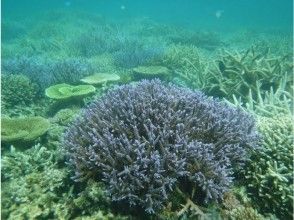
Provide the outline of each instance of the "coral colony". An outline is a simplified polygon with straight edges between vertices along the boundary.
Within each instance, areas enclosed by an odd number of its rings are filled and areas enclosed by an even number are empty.
[[[181,184],[181,179],[185,178],[202,192],[204,202],[211,200],[219,201],[230,186],[233,180],[234,169],[242,166],[244,161],[248,158],[248,151],[256,146],[258,138],[252,117],[239,109],[231,107],[224,103],[206,96],[200,92],[178,87],[171,84],[165,85],[159,80],[144,80],[135,85],[123,85],[109,92],[101,98],[93,102],[78,118],[70,127],[64,137],[64,148],[67,154],[69,163],[75,171],[74,180],[79,181],[90,178],[106,182],[107,190],[113,201],[127,200],[130,205],[141,205],[149,214],[161,208],[175,187]]]
[[[103,1],[100,8],[99,1],[80,7],[77,1],[66,0],[63,4],[48,1],[43,11],[27,9],[20,4],[10,5],[12,1],[4,1],[2,25],[1,100],[1,197],[2,201],[1,219],[109,219],[122,220],[131,219],[162,220],[187,219],[286,220],[293,219],[293,93],[293,37],[292,26],[282,8],[289,12],[290,1],[285,1],[277,7],[272,1],[266,5],[283,15],[284,23],[271,16],[260,15],[264,4],[256,4],[249,10],[253,4],[243,4],[240,12],[256,10],[257,15],[244,17],[254,20],[247,22],[230,19],[230,14],[226,7],[208,11],[209,7],[205,4],[194,7],[191,0],[191,10],[205,8],[206,13],[190,13],[187,7],[178,7],[174,4],[158,4],[155,11],[149,1],[124,5]],[[139,16],[147,9],[152,9],[152,16]],[[153,13],[160,8],[160,15]],[[93,14],[86,9],[96,10]],[[183,14],[177,12],[184,8]]]

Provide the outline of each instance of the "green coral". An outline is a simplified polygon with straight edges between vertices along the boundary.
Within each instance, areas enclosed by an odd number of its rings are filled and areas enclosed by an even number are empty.
[[[271,118],[261,117],[258,118],[258,127],[263,139],[262,140],[261,147],[252,155],[251,160],[245,167],[245,172],[246,184],[249,194],[252,199],[264,213],[273,213],[282,219],[288,219],[292,218],[293,196],[293,143],[294,137],[293,120],[292,116],[286,115],[279,115]]]
[[[30,143],[46,133],[49,128],[50,124],[48,120],[42,117],[36,116],[38,117],[16,118],[2,118],[1,121],[2,128],[1,133],[1,141],[5,143],[14,144]]]
[[[64,190],[63,185],[68,172],[63,169],[52,169],[52,167],[45,167],[43,171],[35,172],[25,175],[7,182],[2,183],[2,200],[4,205],[2,207],[2,217],[5,219],[26,219],[47,218],[55,212],[55,210],[53,206],[55,201],[58,200],[61,195],[58,195],[57,193]]]
[[[31,148],[26,151],[26,153],[17,151],[12,145],[10,151],[5,154],[2,158],[1,162],[2,170],[2,180],[7,180],[20,178],[22,176],[44,168],[48,166],[52,165],[52,159],[54,158],[54,154],[39,144],[37,144]]]
[[[241,97],[237,98],[234,94],[233,96],[234,104],[240,107],[244,106],[246,110],[258,115],[268,117],[272,117],[279,114],[290,115],[292,114],[293,108],[292,104],[293,100],[293,94],[286,91],[286,80],[284,76],[279,82],[279,86],[275,92],[272,86],[269,91],[265,91],[263,96],[260,87],[261,86],[257,81],[257,98],[256,100],[253,98],[251,90],[249,90],[249,95],[245,98],[249,101],[243,105]]]
[[[242,186],[241,188],[237,187],[232,190],[225,193],[223,200],[221,204],[221,215],[223,219],[236,220],[244,220],[242,219],[251,220],[263,220],[268,219],[263,216],[255,209],[251,206],[251,200],[246,196],[248,195],[244,192],[246,191]]]
[[[168,49],[162,62],[162,64],[171,69],[174,74],[176,78],[183,81],[185,85],[187,85],[192,88],[203,89],[207,87],[210,78],[208,68],[209,65],[203,61],[201,57],[197,48],[193,46],[181,45],[180,43],[175,45],[171,45]]]
[[[88,183],[86,187],[81,190],[79,186],[69,182],[69,173],[67,169],[59,169],[55,166],[50,166],[39,172],[33,172],[29,174],[2,184],[2,201],[5,203],[2,207],[2,217],[5,219],[61,219],[97,219],[98,215],[104,217],[100,219],[129,219],[118,214],[115,215],[111,212],[109,200],[105,194],[104,191],[103,185],[96,183]],[[18,185],[21,181],[22,185]]]
[[[52,151],[41,145],[37,145],[27,150],[20,152],[16,150],[12,147],[10,152],[5,152],[1,159],[2,163],[2,208],[1,217],[4,219],[88,219],[130,219],[126,216],[112,213],[113,211],[109,199],[106,195],[103,184],[95,181],[91,181],[82,184],[74,183],[70,178],[70,173],[68,169],[64,167],[64,161],[59,150]]]
[[[65,131],[68,125],[74,120],[80,109],[76,108],[65,108],[67,109],[62,109],[55,114],[53,118],[50,119],[51,125],[47,133],[47,138],[48,142],[46,144],[47,147],[51,149],[57,149],[62,147],[61,144],[62,135]]]
[[[53,123],[50,127],[47,133],[47,140],[46,147],[48,147],[50,149],[57,149],[62,147],[61,142],[62,136],[66,129],[66,126],[59,125],[55,123]]]
[[[50,100],[46,99],[42,99],[38,100],[35,100],[37,101],[29,106],[23,106],[17,105],[13,106],[13,108],[6,109],[2,109],[3,111],[1,112],[3,117],[12,117],[10,118],[16,117],[40,116],[45,117],[47,113],[46,113],[48,109],[47,110],[49,103],[50,105]]]
[[[56,123],[62,126],[65,126],[72,122],[77,114],[78,114],[79,110],[80,109],[74,108],[75,109],[69,108],[65,108],[67,109],[62,109],[55,114],[52,120],[53,123]]]
[[[65,100],[73,98],[82,98],[86,96],[95,92],[95,87],[91,85],[83,85],[73,86],[68,84],[62,83],[64,84],[59,84],[51,86],[45,90],[45,92],[46,96],[52,99],[61,100]]]
[[[54,192],[59,190],[63,185],[65,177],[68,175],[65,169],[53,169],[56,165],[56,155],[41,145],[37,145],[23,152],[18,152],[12,146],[11,151],[2,156],[2,190],[2,218],[7,219],[34,219],[43,217],[49,213],[47,206],[57,198]]]
[[[200,48],[201,48],[212,51],[224,45],[224,42],[221,41],[220,37],[216,32],[208,31],[191,31],[180,29],[181,30],[176,30],[176,32],[174,36],[169,36],[172,41],[172,42],[185,44],[188,45],[194,45]]]
[[[261,215],[254,209],[252,207],[248,207],[240,206],[231,211],[230,214],[229,219],[236,220],[265,220],[265,218]]]
[[[96,181],[88,181],[87,184],[86,188],[77,196],[73,199],[73,203],[75,207],[75,210],[77,210],[81,213],[83,213],[78,219],[129,219],[125,216],[121,216],[120,214],[114,215],[111,211],[111,204],[110,200],[111,199],[106,196],[106,191],[104,190],[104,186],[103,184]],[[92,204],[97,204],[95,205]]]
[[[257,81],[260,86],[261,95],[272,87],[275,91],[278,87],[280,78],[285,77],[286,79],[286,91],[290,93],[290,87],[293,83],[292,75],[293,67],[290,54],[282,57],[274,56],[268,52],[270,50],[261,51],[254,47],[252,47],[245,52],[237,53],[232,53],[228,51],[224,51],[221,55],[221,59],[216,62],[216,67],[210,71],[212,76],[210,80],[211,86],[208,91],[209,93],[230,99],[232,99],[232,94],[234,94],[238,97],[242,97],[247,102],[247,95],[250,90],[255,101],[257,97]]]
[[[169,69],[163,66],[137,66],[139,67],[133,68],[133,74],[135,79],[146,79],[159,78],[163,79],[167,78],[170,74],[170,73]]]
[[[113,82],[118,81],[120,80],[120,76],[116,74],[112,73],[97,73],[95,74],[90,76],[84,77],[86,78],[81,79],[82,82],[93,85],[100,85],[104,84],[108,82]]]
[[[31,82],[29,78],[24,75],[8,75],[4,74],[2,75],[1,84],[2,88],[1,89],[1,95],[2,107],[5,109],[10,108],[14,108],[15,105],[27,106],[33,103],[37,97],[37,85]]]

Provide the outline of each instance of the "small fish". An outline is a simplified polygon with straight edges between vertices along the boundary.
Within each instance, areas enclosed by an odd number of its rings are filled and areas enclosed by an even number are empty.
[[[125,10],[127,8],[123,5],[121,5],[120,8],[121,10]]]
[[[220,18],[224,12],[224,10],[217,10],[215,13],[216,18],[219,19],[220,19]]]

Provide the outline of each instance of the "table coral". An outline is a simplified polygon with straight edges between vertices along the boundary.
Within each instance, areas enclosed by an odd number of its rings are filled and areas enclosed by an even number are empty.
[[[16,144],[30,143],[46,133],[49,128],[50,124],[48,120],[42,117],[37,116],[37,117],[15,118],[9,119],[11,118],[2,118],[1,121],[2,130],[1,131],[1,140],[3,143]]]

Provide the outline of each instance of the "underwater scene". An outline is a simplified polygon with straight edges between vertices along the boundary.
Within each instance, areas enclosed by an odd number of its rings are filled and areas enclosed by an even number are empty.
[[[41,220],[45,219],[78,220],[146,220],[293,220],[293,148],[294,144],[293,109],[293,0],[261,0],[84,0],[2,0],[1,9],[1,220]]]

